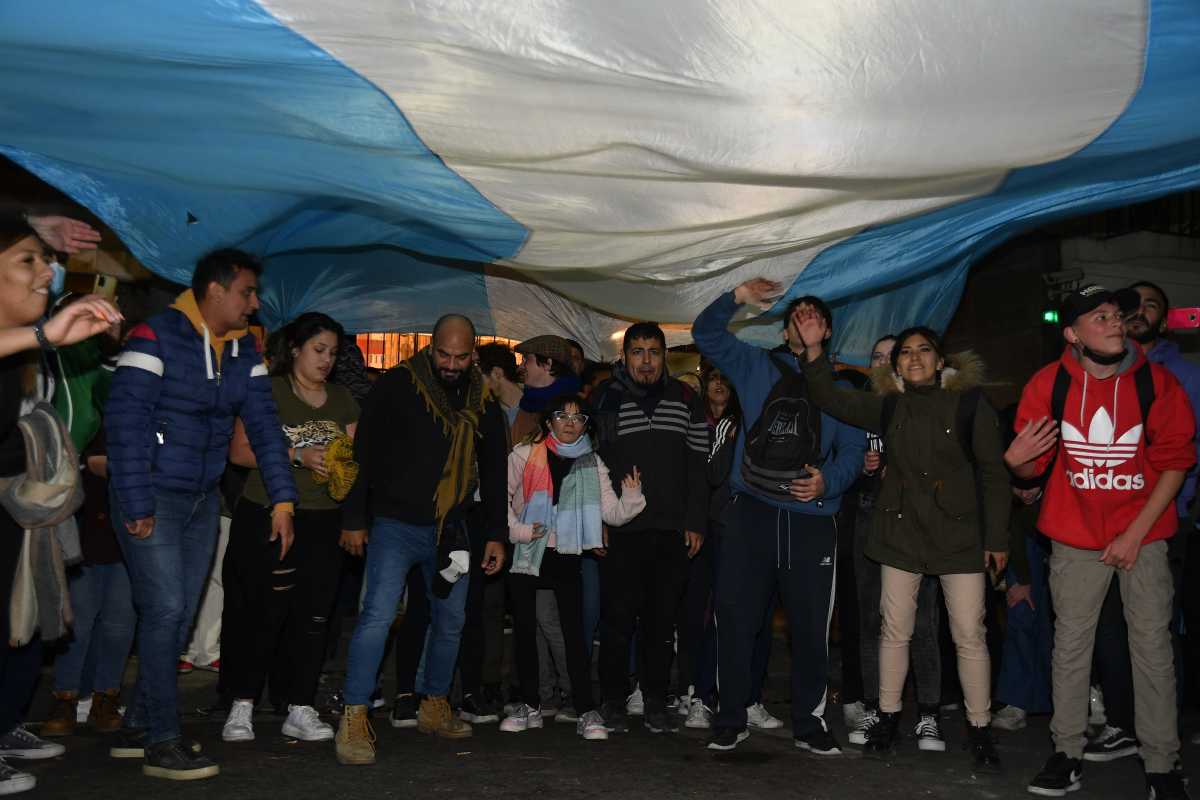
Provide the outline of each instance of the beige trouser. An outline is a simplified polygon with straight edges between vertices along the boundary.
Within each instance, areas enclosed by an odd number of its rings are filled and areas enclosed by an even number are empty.
[[[1177,731],[1176,682],[1169,626],[1172,613],[1173,583],[1167,556],[1167,542],[1160,540],[1142,547],[1132,570],[1125,572],[1099,562],[1100,551],[1084,550],[1053,541],[1049,581],[1056,618],[1055,639],[1052,661],[1052,685],[1054,713],[1050,726],[1055,748],[1073,758],[1082,757],[1088,716],[1089,685],[1096,629],[1101,607],[1114,573],[1118,577],[1128,631],[1133,677],[1136,733],[1141,743],[1140,751],[1147,773],[1162,773],[1172,771],[1180,749]]]
[[[985,607],[985,575],[980,573],[938,575],[945,598],[951,633],[956,646],[959,676],[964,695],[968,721],[974,726],[987,726],[990,722],[990,657],[987,647],[984,621]],[[880,642],[880,710],[892,714],[900,710],[909,662],[909,647],[915,624],[918,593],[923,575],[884,565],[882,569],[880,611],[882,618]]]
[[[182,658],[190,663],[200,666],[207,666],[220,659],[221,622],[224,603],[222,572],[222,566],[229,539],[232,518],[221,516],[219,520],[219,534],[213,562],[206,587],[202,596],[189,645]]]

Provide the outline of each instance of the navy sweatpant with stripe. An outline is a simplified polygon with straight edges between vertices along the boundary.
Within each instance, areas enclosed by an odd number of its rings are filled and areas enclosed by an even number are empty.
[[[799,737],[827,728],[824,719],[827,689],[828,637],[834,594],[837,556],[836,525],[833,517],[793,513],[774,507],[743,493],[730,501],[723,513],[724,531],[717,582],[718,670],[719,708],[714,728],[745,729],[747,705],[750,701],[752,655],[756,636],[764,623],[765,608],[777,588],[788,618],[791,636],[791,711],[794,736]]]

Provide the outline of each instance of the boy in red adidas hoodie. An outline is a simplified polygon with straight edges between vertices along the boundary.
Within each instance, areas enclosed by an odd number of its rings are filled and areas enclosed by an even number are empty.
[[[1062,796],[1079,788],[1087,721],[1090,668],[1098,615],[1111,580],[1116,576],[1124,599],[1133,661],[1136,726],[1152,798],[1188,797],[1180,776],[1172,771],[1180,753],[1176,721],[1176,686],[1169,630],[1173,589],[1165,540],[1174,534],[1177,523],[1172,504],[1195,457],[1193,442],[1195,422],[1186,394],[1168,370],[1148,362],[1138,344],[1126,340],[1122,320],[1140,304],[1136,293],[1116,292],[1092,284],[1066,297],[1059,316],[1067,346],[1060,360],[1038,371],[1023,390],[1016,422],[1017,436],[1004,458],[1019,479],[1034,479],[1049,470],[1038,528],[1053,541],[1049,584],[1057,619],[1052,671],[1054,714],[1050,727],[1056,751],[1027,790],[1041,796]]]

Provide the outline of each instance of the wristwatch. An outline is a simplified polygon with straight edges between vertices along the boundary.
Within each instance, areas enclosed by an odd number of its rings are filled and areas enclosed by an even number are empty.
[[[52,352],[58,349],[46,337],[41,320],[32,325],[39,347],[43,350]]]
[[[295,467],[300,468],[304,468],[304,464],[300,456],[300,453],[303,448],[295,448],[293,458],[291,463]]]

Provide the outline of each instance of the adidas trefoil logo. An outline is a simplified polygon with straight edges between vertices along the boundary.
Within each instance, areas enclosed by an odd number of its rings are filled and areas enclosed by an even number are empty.
[[[1060,424],[1064,447],[1071,458],[1086,469],[1076,472],[1067,469],[1068,480],[1074,488],[1127,491],[1135,491],[1144,488],[1145,483],[1143,474],[1129,475],[1117,475],[1114,469],[1136,456],[1142,436],[1143,424],[1137,424],[1118,437],[1114,437],[1114,424],[1106,409],[1098,408],[1093,416],[1086,435],[1065,420]]]

